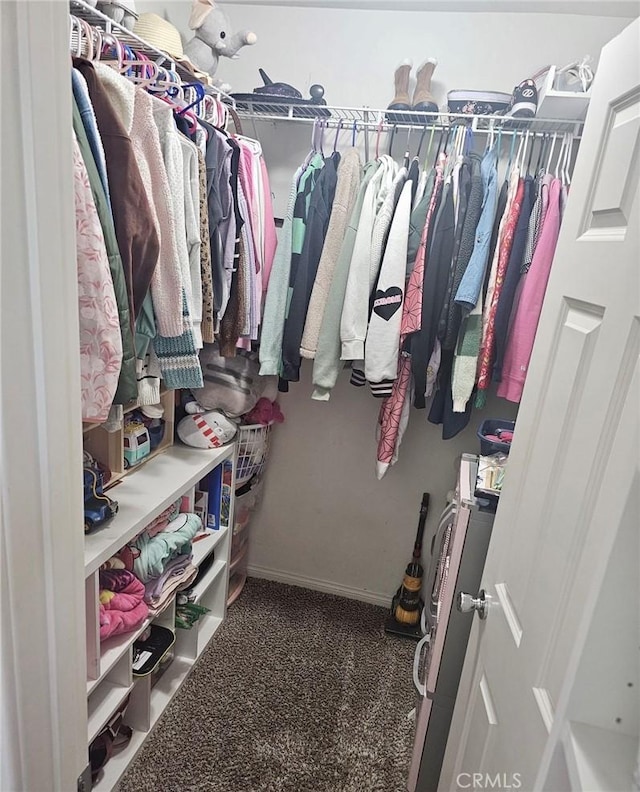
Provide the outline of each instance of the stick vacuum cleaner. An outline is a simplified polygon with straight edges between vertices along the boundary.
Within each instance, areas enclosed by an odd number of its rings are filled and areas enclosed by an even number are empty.
[[[416,537],[412,557],[406,569],[403,581],[392,600],[391,611],[385,623],[385,629],[387,633],[417,640],[421,639],[420,618],[424,602],[421,597],[422,580],[424,572],[421,560],[423,538],[430,497],[428,493],[423,493]]]

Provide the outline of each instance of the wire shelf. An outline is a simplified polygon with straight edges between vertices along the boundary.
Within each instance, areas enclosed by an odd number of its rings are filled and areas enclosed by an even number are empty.
[[[225,93],[218,88],[207,83],[200,79],[189,69],[179,61],[148,43],[122,25],[117,23],[84,0],[69,0],[70,13],[74,16],[83,20],[93,27],[101,31],[115,36],[121,43],[146,56],[158,65],[175,71],[185,83],[200,83],[208,94],[212,94],[233,107],[234,101]],[[71,41],[72,47],[77,46],[77,41]]]
[[[475,131],[488,133],[492,128],[510,134],[526,131],[544,133],[570,133],[578,137],[584,122],[563,119],[525,118],[514,118],[501,115],[475,115],[443,112],[395,111],[364,107],[353,107],[318,105],[306,101],[302,103],[281,101],[271,102],[257,94],[255,98],[245,95],[235,98],[236,109],[241,118],[258,121],[280,121],[309,122],[322,121],[325,126],[332,128],[353,126],[388,131],[394,129],[445,129],[458,125],[466,125]]]

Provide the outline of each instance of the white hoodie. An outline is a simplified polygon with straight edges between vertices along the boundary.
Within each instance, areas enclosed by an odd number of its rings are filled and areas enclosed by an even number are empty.
[[[410,222],[412,181],[405,181],[392,221],[379,275],[365,346],[365,378],[370,383],[392,382],[396,377],[403,302],[404,296],[409,223]],[[374,395],[389,395],[389,393],[380,393],[375,388]]]
[[[362,360],[364,356],[364,345],[369,317],[370,274],[372,234],[376,216],[393,183],[397,168],[395,162],[389,157],[385,155],[380,158],[381,164],[368,186],[366,191],[354,246],[341,319],[342,360]]]

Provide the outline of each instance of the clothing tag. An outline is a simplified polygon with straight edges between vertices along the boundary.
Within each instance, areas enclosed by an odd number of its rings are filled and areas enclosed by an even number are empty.
[[[133,670],[136,671],[143,667],[147,660],[151,657],[152,653],[146,650],[144,650],[137,655],[134,660],[132,666]]]

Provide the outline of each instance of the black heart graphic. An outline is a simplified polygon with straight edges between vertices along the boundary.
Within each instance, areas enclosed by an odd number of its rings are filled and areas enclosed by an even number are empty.
[[[374,299],[373,308],[374,312],[387,322],[398,310],[402,306],[403,292],[399,287],[393,286],[384,291],[380,290],[376,290]]]

